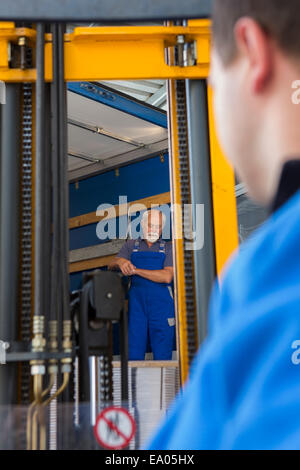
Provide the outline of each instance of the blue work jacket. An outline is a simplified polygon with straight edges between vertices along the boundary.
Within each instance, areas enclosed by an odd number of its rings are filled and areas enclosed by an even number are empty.
[[[211,299],[208,338],[199,351],[191,367],[189,380],[171,407],[166,419],[147,445],[147,449],[171,450],[222,449],[300,449],[300,190],[281,204],[268,220],[241,248],[225,271],[220,288],[216,285]]]

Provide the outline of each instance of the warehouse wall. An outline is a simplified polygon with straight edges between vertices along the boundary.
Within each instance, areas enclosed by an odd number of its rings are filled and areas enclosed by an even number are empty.
[[[163,162],[159,156],[123,167],[118,170],[118,174],[113,170],[78,182],[70,184],[70,218],[78,216],[96,211],[100,204],[105,204],[119,205],[119,196],[127,196],[128,202],[130,202],[170,191],[169,172],[169,159],[167,154],[163,158]],[[102,242],[97,238],[96,231],[97,223],[87,226],[76,228],[70,230],[70,250],[78,249],[95,245]],[[70,286],[71,290],[75,290],[81,287],[82,273],[72,273],[70,276]]]
[[[106,204],[119,205],[119,196],[127,196],[128,203],[170,191],[169,172],[169,158],[166,153],[162,162],[161,156],[159,156],[120,168],[117,173],[113,170],[78,182],[70,184],[70,218],[93,212],[102,204]],[[97,223],[78,228],[70,229],[70,251],[95,245],[99,243],[104,243],[97,238],[96,231]],[[81,288],[82,284],[82,272],[70,273],[70,289],[73,291]],[[114,343],[114,354],[119,354],[119,333],[118,326],[114,325],[113,331]],[[148,351],[150,351],[149,343],[148,345]]]

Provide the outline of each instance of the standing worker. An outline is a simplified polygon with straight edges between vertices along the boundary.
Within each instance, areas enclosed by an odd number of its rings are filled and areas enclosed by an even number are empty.
[[[150,339],[150,343],[153,354],[154,360],[171,360],[175,333],[175,312],[171,285],[173,278],[172,242],[164,242],[161,237],[163,228],[166,222],[164,213],[158,210],[151,210],[144,213],[141,222],[143,235],[143,239],[129,240],[124,244],[116,258],[110,264],[109,269],[119,268],[125,276],[131,276],[131,285],[129,293],[129,360],[144,360],[147,347],[148,334]]]
[[[217,288],[212,296],[208,338],[192,365],[189,381],[169,413],[167,419],[149,445],[150,449],[224,449],[245,450],[300,449],[300,374],[299,355],[300,333],[300,119],[299,89],[300,79],[300,0],[214,0],[211,84],[214,90],[214,108],[219,135],[225,151],[252,197],[269,208],[270,219],[244,243],[242,251],[234,256],[222,277],[220,292]]]

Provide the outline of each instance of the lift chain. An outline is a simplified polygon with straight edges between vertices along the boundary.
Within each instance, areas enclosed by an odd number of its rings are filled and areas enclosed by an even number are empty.
[[[188,157],[187,117],[186,104],[186,89],[184,80],[177,80],[175,85],[176,95],[176,111],[177,119],[178,139],[180,178],[181,197],[182,209],[191,203],[190,198],[190,181]],[[185,287],[186,311],[187,336],[188,358],[190,365],[197,351],[197,343],[195,325],[195,306],[193,266],[193,252],[185,249],[186,240],[184,246],[184,265]],[[188,216],[187,212],[184,212],[183,223],[183,232],[184,236],[191,232],[191,221]]]
[[[113,388],[112,383],[112,366],[111,357],[108,355],[103,355],[98,358],[99,364],[99,402],[101,407],[101,405],[105,408],[105,404],[111,402],[113,398],[112,392]]]
[[[22,88],[22,126],[21,149],[21,166],[22,170],[21,183],[21,285],[21,304],[20,327],[20,341],[30,344],[31,336],[32,296],[32,189],[32,168],[33,110],[33,87],[31,83],[23,83]],[[20,395],[19,400],[21,405],[29,405],[31,398],[30,396],[31,384],[30,366],[28,360],[20,363]],[[27,414],[26,410],[22,413],[21,420],[21,427],[23,432],[20,435],[20,448],[26,449],[26,432]],[[32,50],[26,47],[26,67],[32,67]]]

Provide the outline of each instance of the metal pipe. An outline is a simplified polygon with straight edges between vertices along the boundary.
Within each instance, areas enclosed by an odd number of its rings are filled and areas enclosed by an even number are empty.
[[[51,307],[50,316],[52,335],[50,343],[51,348],[61,351],[62,347],[62,335],[63,331],[62,316],[62,291],[61,286],[62,282],[61,263],[62,252],[61,249],[61,223],[60,219],[61,205],[60,177],[59,158],[59,86],[58,41],[58,24],[51,24],[52,42],[53,80],[51,84],[51,113],[52,117],[51,126],[52,152],[52,156],[51,160],[52,166],[52,225],[53,229],[52,244],[51,279]],[[56,428],[58,419],[57,412],[57,407],[50,408],[50,420],[56,423]],[[60,380],[58,372],[58,365],[57,361],[52,361],[51,367],[56,374],[56,381]],[[56,400],[56,395],[52,394],[52,402]]]
[[[44,68],[44,43],[45,25],[38,22],[37,27],[36,65],[37,70],[36,93],[36,146],[35,169],[35,250],[34,289],[34,316],[43,316],[44,312],[44,280],[43,276],[44,250],[44,187],[45,163],[45,91]]]
[[[69,262],[69,226],[68,222],[69,216],[69,192],[67,160],[67,115],[66,92],[66,88],[64,74],[64,32],[65,28],[64,24],[58,24],[58,81],[59,103],[59,159],[60,175],[61,207],[61,246],[62,254],[61,258],[62,268],[63,300],[63,316],[64,320],[70,320],[69,279],[69,272],[68,268]]]
[[[45,175],[46,128],[45,123],[45,86],[44,69],[45,25],[38,22],[37,27],[36,52],[36,67],[37,71],[36,90],[36,142],[35,165],[35,207],[34,230],[35,235],[34,254],[34,309],[32,351],[41,352],[45,350],[46,342],[44,338],[45,326],[45,270],[44,266],[45,244]],[[45,372],[43,361],[35,360],[31,362],[31,374],[33,375],[34,387],[34,402],[28,410],[27,430],[28,446],[31,445],[33,450],[37,450],[38,440],[37,432],[38,431],[35,412],[31,421],[31,412],[34,406],[39,406],[42,398],[43,376]],[[32,433],[31,430],[31,424],[32,423]]]
[[[39,445],[40,450],[46,450],[46,422],[45,415],[46,409],[43,405],[43,402],[41,405],[36,411],[38,413],[39,423],[40,428],[39,431],[40,443],[40,447]],[[56,376],[54,374],[50,374],[50,379],[48,387],[44,390],[42,392],[41,397],[43,398],[50,393],[55,381]]]
[[[44,288],[43,298],[44,296],[44,306],[45,326],[47,335],[46,336],[48,339],[49,333],[48,320],[50,320],[51,310],[51,306],[50,302],[51,296],[51,258],[52,218],[51,214],[52,212],[51,189],[51,124],[50,117],[51,119],[50,96],[50,85],[46,83],[45,90],[45,149],[44,158],[45,162],[44,167],[44,239],[44,275],[43,273],[44,280],[43,284]]]
[[[42,398],[48,394],[51,390],[55,380],[55,375],[51,376],[49,385],[46,390],[42,391],[42,375],[38,375],[34,376],[34,389],[35,401],[31,405],[28,411],[27,430],[27,449],[37,450],[38,442],[38,423],[40,426],[40,449],[45,451],[46,443],[45,414],[46,407],[65,390],[69,382],[69,378],[70,374],[65,372],[63,375],[63,382],[59,389],[46,400],[42,402]],[[31,418],[31,415],[34,408],[35,409]]]
[[[42,374],[38,374],[34,376],[34,393],[36,405],[39,406],[40,402],[41,402],[42,392]],[[32,450],[37,450],[38,440],[38,436],[37,431],[38,431],[37,427],[36,414],[34,414],[32,422],[32,434],[31,436],[32,440],[32,444],[31,446]]]
[[[52,250],[51,273],[51,297],[50,320],[58,320],[58,308],[60,297],[59,282],[60,284],[60,276],[59,261],[61,256],[60,249],[60,222],[59,218],[60,204],[59,181],[58,156],[58,125],[59,121],[58,104],[58,60],[57,43],[58,39],[57,24],[53,24],[51,28],[52,36],[52,48],[53,70],[53,80],[51,84],[51,111],[52,117],[51,126],[52,148],[52,192],[53,204],[52,223],[53,227]]]
[[[121,313],[120,326],[120,344],[121,366],[121,400],[124,407],[128,401],[128,324],[127,311],[125,305]]]
[[[90,416],[91,422],[89,423],[93,426],[94,426],[96,422],[97,410],[97,382],[96,378],[97,358],[94,356],[90,357],[89,358],[89,366],[90,388]]]
[[[207,315],[211,291],[216,275],[216,267],[214,235],[214,226],[212,192],[212,184],[210,160],[209,132],[208,119],[207,88],[206,80],[186,80],[187,119],[188,123],[189,157],[190,183],[193,222],[197,221],[197,205],[204,205],[204,224],[200,227],[204,232],[204,248],[194,251],[194,265],[196,305],[198,324],[198,333],[199,345],[203,342],[207,333]]]
[[[20,196],[20,86],[15,84],[6,84],[6,104],[1,106],[2,110],[1,129],[1,203],[0,250],[0,339],[9,343],[18,339],[19,278],[19,262],[20,254],[19,250]],[[17,402],[17,364],[12,364],[0,365],[0,405],[5,405]]]
[[[88,380],[86,380],[86,375],[85,371],[88,371],[89,363],[88,346],[88,342],[87,331],[83,323],[85,314],[88,310],[89,296],[89,289],[91,285],[91,281],[90,281],[84,285],[80,295],[80,306],[79,329],[79,341],[81,345],[79,352],[79,402],[88,402],[90,397],[90,385]]]
[[[31,450],[32,446],[32,412],[34,407],[36,406],[37,402],[38,401],[34,400],[29,407],[27,413],[27,450]]]
[[[30,450],[32,447],[32,421],[35,415],[34,413],[32,417],[32,415],[33,410],[38,404],[38,402],[37,397],[31,404],[28,410],[27,415],[27,450]],[[50,392],[55,381],[55,376],[53,373],[51,376],[50,374],[50,379],[48,387],[43,391],[41,391],[40,397],[43,398]],[[37,380],[35,375],[34,381],[36,381]],[[33,412],[36,413],[36,410]]]
[[[58,390],[49,398],[43,403],[43,406],[47,406],[52,401],[56,398],[64,391],[68,384],[70,374],[66,372],[64,372],[63,375],[63,380],[62,384]]]

